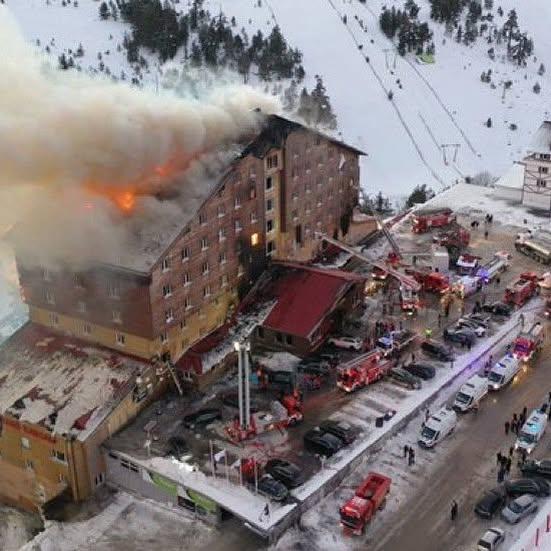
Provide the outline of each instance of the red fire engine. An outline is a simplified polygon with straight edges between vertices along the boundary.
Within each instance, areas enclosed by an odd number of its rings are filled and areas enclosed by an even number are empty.
[[[460,225],[461,224],[454,223],[450,229],[439,233],[433,237],[433,242],[448,249],[453,248],[460,250],[468,247],[470,240],[470,232]]]
[[[390,490],[391,482],[390,478],[377,473],[371,472],[357,489],[354,496],[340,508],[340,522],[345,531],[349,531],[356,535],[362,535],[366,526],[371,520],[378,510],[383,509],[386,502],[386,498]]]
[[[538,280],[539,278],[537,274],[533,272],[525,272],[520,275],[518,280],[511,286],[506,288],[504,298],[504,302],[520,306],[527,302],[531,298],[535,295],[538,289]]]
[[[441,273],[428,270],[424,270],[421,268],[406,268],[406,274],[411,275],[415,280],[421,284],[423,290],[429,292],[433,292],[438,294],[442,294],[448,291],[450,287],[449,278]]]
[[[542,324],[539,322],[535,322],[528,332],[520,334],[516,339],[513,346],[513,356],[518,359],[525,361],[529,361],[535,353],[537,353],[543,345],[544,333]]]
[[[413,222],[412,231],[415,233],[423,233],[427,232],[432,228],[439,228],[447,226],[456,221],[456,216],[450,208],[435,208],[433,209],[424,209],[414,212],[412,218]]]
[[[377,351],[371,351],[341,365],[337,369],[337,387],[349,393],[362,388],[380,379],[390,370],[393,364],[390,360],[381,360],[381,354]]]

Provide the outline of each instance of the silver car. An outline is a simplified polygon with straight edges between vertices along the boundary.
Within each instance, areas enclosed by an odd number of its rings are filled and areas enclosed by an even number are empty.
[[[536,512],[538,508],[536,496],[525,494],[511,502],[502,510],[501,515],[505,521],[511,524],[515,524],[519,522],[524,518],[529,515]]]
[[[504,541],[505,537],[504,531],[499,528],[493,527],[488,529],[479,540],[477,546],[477,551],[495,551],[501,544]]]

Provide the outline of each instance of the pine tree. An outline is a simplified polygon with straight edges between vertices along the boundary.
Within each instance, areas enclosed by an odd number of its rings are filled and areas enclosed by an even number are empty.
[[[109,9],[107,4],[104,0],[100,6],[99,11],[99,15],[102,20],[107,20],[109,17]]]
[[[484,6],[486,10],[492,10],[493,8],[493,0],[484,0]]]
[[[202,54],[200,46],[195,42],[194,42],[191,49],[191,55],[190,57],[192,66],[197,67],[201,66],[202,62]]]
[[[434,197],[434,191],[430,188],[428,188],[426,184],[422,184],[415,187],[406,201],[406,207],[410,208],[417,204],[421,204]]]
[[[334,113],[321,76],[316,75],[316,84],[310,95],[313,103],[315,120],[314,119],[314,124],[319,125],[326,128],[333,129],[337,128],[337,121],[336,116]]]
[[[297,111],[297,115],[304,120],[307,124],[311,124],[312,120],[313,104],[312,100],[306,88],[303,86],[299,99],[299,106]]]
[[[58,59],[59,67],[62,70],[66,70],[69,68],[69,64],[66,57],[65,53],[62,53],[59,57]]]
[[[489,117],[486,122],[487,123],[485,123],[488,128],[491,128],[492,126],[492,121],[491,117]]]
[[[537,82],[536,82],[533,87],[533,91],[535,94],[539,94],[541,90],[541,87],[539,83]]]
[[[545,72],[545,67],[543,63],[541,63],[538,70],[538,75],[543,76]]]
[[[405,4],[404,3],[404,8],[407,13],[410,17],[414,19],[418,17],[417,16],[420,10],[419,6],[416,4],[414,0],[407,0]]]

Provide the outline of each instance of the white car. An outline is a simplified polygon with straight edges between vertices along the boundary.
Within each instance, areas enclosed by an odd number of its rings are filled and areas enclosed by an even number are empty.
[[[328,341],[328,343],[339,348],[360,351],[363,347],[363,342],[360,338],[354,337],[343,336],[339,337],[331,337]]]
[[[474,321],[467,318],[461,318],[457,323],[457,327],[462,327],[470,329],[479,337],[483,337],[486,333],[486,328]]]
[[[501,545],[505,538],[505,535],[502,529],[493,527],[487,530],[483,535],[478,542],[477,547],[477,551],[494,551]]]

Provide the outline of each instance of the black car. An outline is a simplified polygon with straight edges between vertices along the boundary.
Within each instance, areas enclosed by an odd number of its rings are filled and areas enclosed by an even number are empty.
[[[258,491],[273,500],[273,501],[280,502],[284,501],[288,498],[289,494],[288,488],[281,482],[277,480],[267,473],[258,480]]]
[[[521,466],[521,471],[524,476],[533,477],[542,477],[550,479],[551,477],[551,460],[542,460],[540,461],[534,460],[527,462]]]
[[[486,519],[491,519],[494,515],[497,512],[502,508],[505,503],[505,496],[504,492],[501,488],[497,488],[486,493],[475,505],[474,512],[479,516]]]
[[[192,428],[197,425],[205,425],[213,422],[216,420],[222,420],[222,415],[221,410],[217,408],[206,408],[197,411],[194,413],[186,415],[183,420],[183,423],[186,428]]]
[[[238,393],[233,391],[227,393],[223,395],[221,399],[223,404],[230,407],[237,409],[239,408]],[[259,407],[255,400],[251,397],[250,406],[250,412],[255,413],[259,411]]]
[[[505,303],[501,302],[494,302],[494,303],[482,305],[482,311],[498,316],[505,317],[509,317],[513,311],[513,307]]]
[[[305,479],[301,469],[296,465],[286,460],[276,458],[268,460],[265,467],[265,472],[271,475],[275,479],[283,483],[288,488],[295,488],[304,483]]]
[[[167,443],[166,456],[180,458],[187,452],[188,452],[189,448],[184,438],[177,436],[173,436],[168,439]]]
[[[324,431],[317,427],[307,432],[303,437],[305,448],[310,452],[327,457],[334,455],[337,452],[344,446],[344,442],[339,438],[328,432]]]
[[[443,336],[445,340],[462,344],[473,344],[476,339],[476,334],[471,330],[467,328],[454,328],[450,329],[444,329]]]
[[[537,496],[549,496],[551,492],[549,483],[544,479],[540,477],[533,478],[527,478],[505,481],[505,489],[508,496],[515,498],[525,494],[531,494]]]
[[[414,375],[424,380],[432,379],[435,375],[436,371],[435,367],[431,365],[423,363],[411,363],[407,365],[404,365],[403,368],[413,375]]]
[[[330,368],[329,364],[325,362],[309,362],[305,363],[298,364],[298,371],[306,374],[323,377],[329,374]]]
[[[357,436],[357,430],[352,426],[345,421],[325,420],[320,425],[320,429],[335,436],[341,440],[347,445],[353,442]]]
[[[330,367],[334,367],[338,364],[340,360],[338,354],[331,353],[327,353],[323,352],[325,353],[320,353],[315,355],[310,358],[312,362],[325,363]]]
[[[423,341],[421,345],[421,349],[424,353],[437,359],[441,361],[451,361],[453,358],[453,353],[449,351],[447,347],[443,344],[436,341],[427,339]]]

